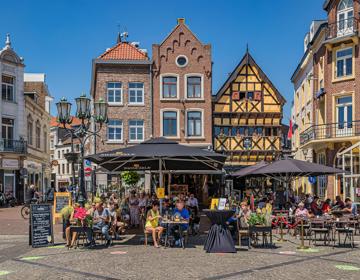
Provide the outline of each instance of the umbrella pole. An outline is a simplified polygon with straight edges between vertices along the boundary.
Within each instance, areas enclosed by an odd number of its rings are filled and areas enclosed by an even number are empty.
[[[159,159],[159,187],[163,187],[163,181],[162,166],[162,161],[163,160]],[[162,198],[160,198],[160,215],[162,215]]]

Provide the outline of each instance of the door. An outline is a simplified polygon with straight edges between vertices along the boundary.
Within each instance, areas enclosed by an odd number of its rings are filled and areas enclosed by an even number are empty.
[[[351,95],[346,97],[339,97],[337,100],[336,110],[337,114],[336,119],[337,117],[336,126],[336,137],[341,137],[352,136],[352,113],[353,115],[352,108],[352,99]]]
[[[4,146],[5,150],[10,149],[13,147],[14,131],[14,120],[12,119],[6,118],[2,118],[2,137],[4,142]]]
[[[13,195],[14,197],[16,196],[15,189],[15,178],[14,174],[10,173],[4,173],[4,189],[5,193],[9,193]]]

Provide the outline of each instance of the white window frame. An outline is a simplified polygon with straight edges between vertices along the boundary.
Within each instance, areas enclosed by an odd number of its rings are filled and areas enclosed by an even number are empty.
[[[146,104],[144,102],[145,95],[144,90],[144,82],[129,82],[128,85],[128,104],[132,106],[137,106]],[[130,100],[130,90],[135,90],[135,94],[137,94],[137,90],[142,92],[142,102],[136,102],[138,101],[132,102]],[[143,85],[142,88],[130,88],[130,84],[132,83],[141,84]],[[137,99],[137,95],[135,97],[136,101]]]
[[[180,137],[180,118],[179,113],[180,115],[180,110],[175,108],[168,108],[164,109],[161,109],[160,112],[160,135],[169,139],[179,139]],[[163,113],[165,112],[176,112],[177,114],[177,135],[175,136],[164,136],[163,133]]]
[[[337,20],[337,35],[338,37],[345,36],[354,32],[354,28],[353,21],[355,20],[354,9],[354,3],[352,3],[352,6],[347,7],[341,10],[340,9],[340,5],[344,2],[350,2],[347,0],[343,0],[339,2],[337,9],[337,16],[336,14]],[[344,17],[341,21],[340,17],[342,16]],[[353,15],[349,17],[350,12]]]
[[[118,81],[107,81],[106,84],[106,98],[107,102],[110,106],[114,106],[123,105],[123,83]],[[120,102],[115,102],[109,101],[109,91],[108,84],[111,83],[120,83],[121,87],[119,88],[113,88],[109,89],[114,91],[116,90],[120,90]],[[114,97],[115,99],[115,96]]]
[[[183,55],[178,55],[175,60],[176,65],[181,68],[183,68],[187,66],[189,62],[189,60],[187,56]],[[178,64],[178,59],[181,57],[185,58],[186,62],[184,65],[182,65]]]
[[[179,74],[171,73],[165,73],[160,75],[160,100],[169,100],[174,101],[179,100],[180,94],[180,88],[179,84],[180,82],[179,78]],[[177,94],[176,98],[164,98],[163,95],[163,78],[165,77],[173,77],[177,78]]]
[[[335,79],[341,79],[351,77],[354,75],[354,49],[352,46],[350,47],[343,48],[336,50],[335,55]],[[348,59],[351,58],[352,62],[351,69],[351,73],[350,75],[346,75],[346,69],[347,71],[346,64],[346,60]],[[337,65],[339,60],[343,60],[343,74],[342,76],[338,76],[338,67]],[[352,52],[351,55],[347,55],[340,58],[338,58],[338,52],[347,50],[350,49],[351,49]]]
[[[107,125],[106,135],[107,137],[107,142],[114,143],[123,143],[124,128],[124,124],[122,120],[118,119],[110,119],[109,121],[113,120],[115,121],[119,121],[122,123],[119,125],[112,126],[110,127],[121,128],[121,138],[119,139],[110,139],[109,136],[109,122]]]
[[[184,99],[191,100],[204,100],[204,75],[200,73],[188,73],[184,75]],[[188,97],[188,85],[187,81],[189,77],[200,77],[201,79],[201,96],[199,97],[191,98],[193,97]]]
[[[203,139],[204,137],[204,110],[200,108],[187,108],[185,112],[185,133],[186,139]],[[190,112],[200,112],[201,114],[201,135],[199,136],[192,136],[188,135],[188,113]]]
[[[3,99],[1,95],[1,100],[8,102],[16,102],[16,90],[15,92],[16,86],[16,77],[12,75],[9,75],[5,73],[2,73],[1,76],[1,93],[2,91],[2,85],[4,85],[7,87],[5,88],[12,87],[13,89],[13,99],[11,100],[7,99]],[[13,79],[13,84],[10,84],[2,81],[2,76],[5,76]]]
[[[129,119],[128,124],[128,132],[129,142],[132,143],[136,143],[143,142],[145,138],[145,123],[143,119]],[[136,130],[136,139],[134,140],[132,140],[130,136],[131,134],[130,130],[131,128],[135,128]],[[137,136],[137,130],[138,128],[142,128],[142,139],[138,139]],[[138,125],[130,125],[131,120],[132,121],[141,121],[143,122],[142,126]]]

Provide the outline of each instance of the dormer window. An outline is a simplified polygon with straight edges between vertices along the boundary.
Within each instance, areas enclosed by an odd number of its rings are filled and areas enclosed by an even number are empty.
[[[354,15],[353,4],[353,0],[341,0],[338,6],[337,15],[337,34],[338,36],[342,36],[347,35],[353,33],[354,29]]]

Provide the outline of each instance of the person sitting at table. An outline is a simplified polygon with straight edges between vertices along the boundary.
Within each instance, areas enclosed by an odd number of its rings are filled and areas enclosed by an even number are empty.
[[[242,226],[246,226],[247,227],[249,226],[248,221],[249,220],[251,215],[251,211],[247,203],[248,202],[243,201],[240,205],[240,212],[239,214],[241,221]]]
[[[352,200],[350,198],[346,198],[345,201],[345,206],[342,211],[345,214],[357,215],[357,208],[356,204],[352,203]]]
[[[309,218],[310,217],[309,212],[305,206],[303,202],[300,202],[298,205],[298,207],[295,212],[295,217],[297,221],[302,220],[300,219],[305,219],[305,220]]]
[[[159,241],[164,230],[164,228],[160,226],[159,225],[159,218],[161,218],[159,211],[159,205],[160,205],[158,201],[153,201],[152,204],[152,209],[148,210],[145,226],[146,231],[151,232],[154,244],[154,247],[159,248]]]
[[[183,200],[179,200],[176,202],[176,206],[174,210],[173,215],[175,217],[180,217],[182,221],[186,221],[189,223],[178,225],[176,225],[171,228],[170,231],[175,238],[175,245],[180,244],[180,235],[178,232],[179,230],[184,231],[185,231],[188,229],[189,225],[190,214],[188,210],[185,207],[185,203]]]
[[[75,232],[72,233],[72,237],[71,234],[71,225],[81,226],[85,226],[84,224],[84,220],[87,216],[87,212],[85,208],[81,205],[79,203],[75,203],[74,208],[70,216],[70,226],[66,228],[66,246],[70,248],[72,248],[74,245],[77,238],[77,233]]]
[[[108,208],[110,216],[110,221],[109,223],[111,232],[114,234],[116,240],[120,239],[119,238],[119,235],[117,231],[117,215],[115,207],[115,203],[112,201],[110,201],[108,205]]]
[[[333,207],[333,208],[337,209],[341,209],[340,210],[344,208],[345,207],[345,203],[344,203],[339,195],[338,196],[337,195],[335,199],[335,203]]]
[[[310,205],[310,208],[312,212],[315,216],[320,216],[322,213],[321,208],[318,203],[319,202],[319,198],[318,196],[314,196],[313,200]]]
[[[322,213],[327,214],[331,211],[331,199],[326,199],[322,205],[321,209],[322,211]]]
[[[97,203],[95,212],[94,213],[93,221],[94,225],[93,224],[93,229],[97,229],[101,231],[107,241],[106,245],[108,248],[111,244],[111,238],[109,234],[109,230],[110,216],[109,210],[103,207],[103,203]]]

